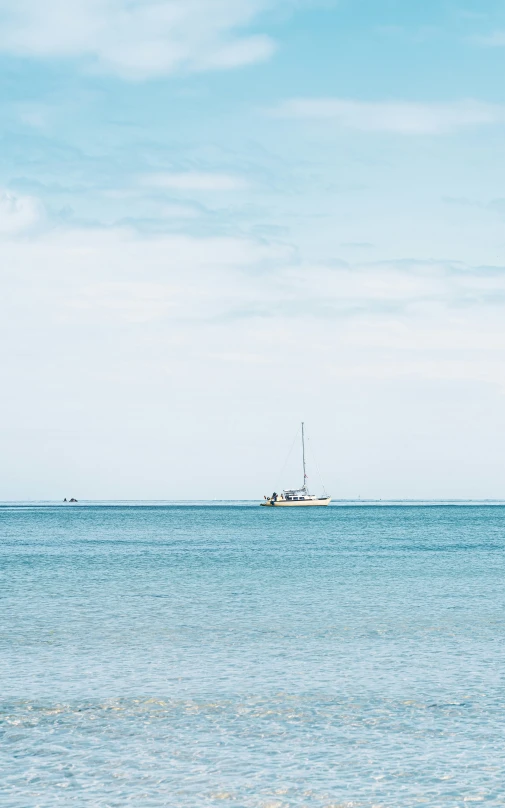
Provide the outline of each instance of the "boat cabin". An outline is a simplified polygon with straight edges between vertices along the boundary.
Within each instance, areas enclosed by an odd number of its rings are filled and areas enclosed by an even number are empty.
[[[297,490],[287,490],[283,491],[283,498],[287,501],[304,501],[315,500],[316,496],[308,493],[306,489],[301,489]]]

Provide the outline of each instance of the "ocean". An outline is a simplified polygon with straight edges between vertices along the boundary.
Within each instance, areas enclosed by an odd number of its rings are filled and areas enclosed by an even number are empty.
[[[0,774],[3,805],[15,808],[97,806],[279,808],[291,806],[407,808],[411,806],[465,806],[474,801],[501,807],[505,802],[505,507],[500,505],[341,505],[310,509],[267,509],[251,503],[146,504],[70,505],[30,504],[0,506]]]

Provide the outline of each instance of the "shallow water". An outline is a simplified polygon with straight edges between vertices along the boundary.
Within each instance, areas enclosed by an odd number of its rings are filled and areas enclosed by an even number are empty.
[[[505,656],[505,506],[365,507],[287,510],[244,505],[123,505],[115,506],[0,506],[0,646],[1,726],[0,763],[5,805],[21,808],[36,806],[235,806],[273,808],[288,806],[463,806],[475,800],[498,806],[505,804],[505,710],[503,677]]]

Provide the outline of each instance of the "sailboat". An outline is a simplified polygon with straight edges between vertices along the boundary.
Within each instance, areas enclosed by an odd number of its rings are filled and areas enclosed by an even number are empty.
[[[275,493],[270,497],[265,497],[265,501],[259,504],[263,506],[286,507],[311,506],[325,506],[329,505],[331,501],[331,497],[324,495],[320,497],[309,493],[307,485],[305,442],[305,433],[304,424],[302,421],[301,428],[302,450],[303,476],[303,484],[301,488],[297,489],[284,490],[280,495]]]

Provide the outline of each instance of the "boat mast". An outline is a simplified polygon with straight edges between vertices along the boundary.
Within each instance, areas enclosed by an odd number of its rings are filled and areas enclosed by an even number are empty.
[[[306,489],[306,477],[307,479],[306,470],[305,452],[304,429],[304,422],[302,422],[302,447],[303,469],[303,489]]]

